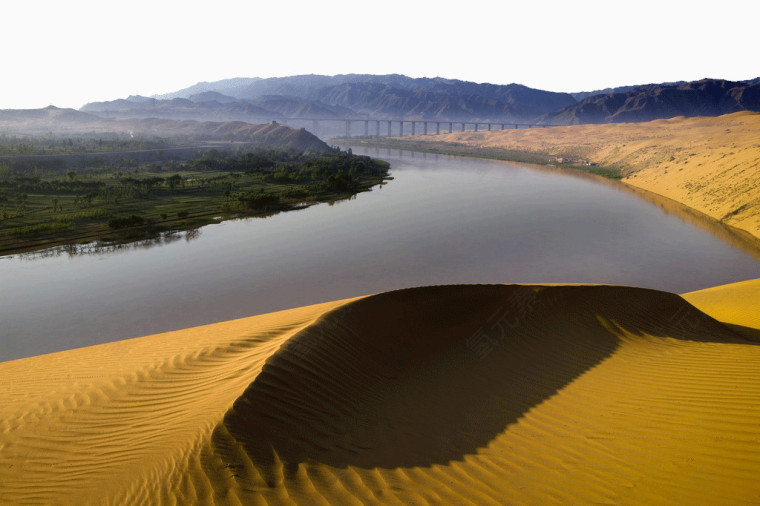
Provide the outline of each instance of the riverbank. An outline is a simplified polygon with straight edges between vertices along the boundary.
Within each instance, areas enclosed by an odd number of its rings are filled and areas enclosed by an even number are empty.
[[[672,199],[730,226],[760,238],[760,147],[757,141],[760,130],[760,113],[746,111],[718,117],[702,118],[675,118],[644,123],[585,125],[516,130],[465,132],[407,138],[357,140],[368,145],[491,158],[569,168],[620,180],[624,183]]]
[[[760,464],[758,406],[747,401],[760,395],[759,349],[756,307],[760,307],[760,279],[683,295],[629,287],[578,285],[465,285],[416,288],[310,306],[163,334],[0,363],[0,494],[7,503],[86,503],[109,504],[171,502],[220,504],[346,502],[560,502],[565,503],[754,502],[760,499],[756,470]],[[744,309],[725,311],[738,300]]]
[[[124,166],[94,158],[90,166],[73,171],[66,165],[41,171],[34,160],[15,160],[15,166],[2,166],[0,172],[0,256],[59,246],[95,243],[109,245],[159,238],[168,233],[191,230],[227,219],[270,216],[276,213],[303,208],[318,203],[344,200],[382,183],[388,176],[388,163],[344,152],[298,153],[282,150],[255,148],[236,152],[210,150],[189,152],[190,159],[166,159],[150,163],[124,162]]]

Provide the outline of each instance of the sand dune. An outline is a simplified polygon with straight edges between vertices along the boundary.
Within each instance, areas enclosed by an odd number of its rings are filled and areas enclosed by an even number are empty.
[[[750,329],[760,330],[760,278],[706,289],[682,295],[687,301],[702,311],[712,316],[722,322],[744,327]]]
[[[727,326],[673,294],[630,287],[485,285],[425,287],[324,304],[165,334],[20,360],[0,364],[0,495],[6,503],[408,504],[569,503],[760,503],[760,367],[760,347],[742,332],[756,323],[760,296],[760,280],[686,295],[700,308],[718,318],[732,317]],[[747,309],[728,314],[719,304],[735,297],[734,290],[740,290]]]

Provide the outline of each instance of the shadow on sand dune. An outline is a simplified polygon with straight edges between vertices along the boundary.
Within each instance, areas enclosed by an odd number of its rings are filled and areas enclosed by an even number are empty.
[[[446,464],[477,452],[510,424],[612,354],[618,346],[622,328],[630,334],[704,341],[742,342],[735,332],[694,308],[676,295],[645,289],[604,286],[545,286],[472,285],[418,288],[385,293],[356,301],[323,316],[318,322],[298,334],[269,359],[259,375],[230,409],[214,433],[215,454],[222,455],[233,445],[242,448],[270,486],[275,478],[270,470],[283,462],[285,474],[295,472],[299,463],[311,460],[337,467],[390,468]]]

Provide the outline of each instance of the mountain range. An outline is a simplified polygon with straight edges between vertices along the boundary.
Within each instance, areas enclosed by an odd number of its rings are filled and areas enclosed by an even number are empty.
[[[242,78],[198,84],[176,92],[149,98],[136,96],[120,100],[87,104],[80,110],[102,115],[138,117],[148,113],[176,119],[206,119],[213,113],[215,119],[248,119],[255,121],[291,118],[342,118],[403,119],[466,121],[499,121],[505,119],[524,121],[559,110],[577,102],[570,94],[538,90],[517,84],[502,85],[484,84],[440,78],[412,78],[400,75],[367,75],[352,74],[335,76],[308,75],[266,79]]]
[[[401,75],[346,74],[334,76],[306,75],[272,78],[238,78],[212,82],[202,82],[176,92],[150,97],[132,96],[125,99],[87,104],[80,110],[107,117],[152,117],[222,121],[245,121],[255,123],[293,119],[391,119],[447,121],[522,122],[557,125],[586,123],[637,122],[677,116],[713,116],[745,110],[760,111],[760,78],[738,82],[716,79],[630,86],[574,93],[559,93],[534,89],[518,84],[499,85],[440,78],[413,78]]]

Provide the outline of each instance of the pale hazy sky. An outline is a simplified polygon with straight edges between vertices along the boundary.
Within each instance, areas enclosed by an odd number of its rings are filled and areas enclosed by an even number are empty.
[[[79,107],[87,102],[174,91],[196,83],[234,77],[270,77],[301,74],[398,73],[416,77],[443,77],[500,84],[517,83],[551,91],[581,91],[613,86],[714,77],[737,80],[759,77],[757,25],[760,3],[755,0],[714,2],[651,0],[629,1],[458,1],[264,0],[196,2],[161,1],[9,0],[2,2],[0,108]]]

